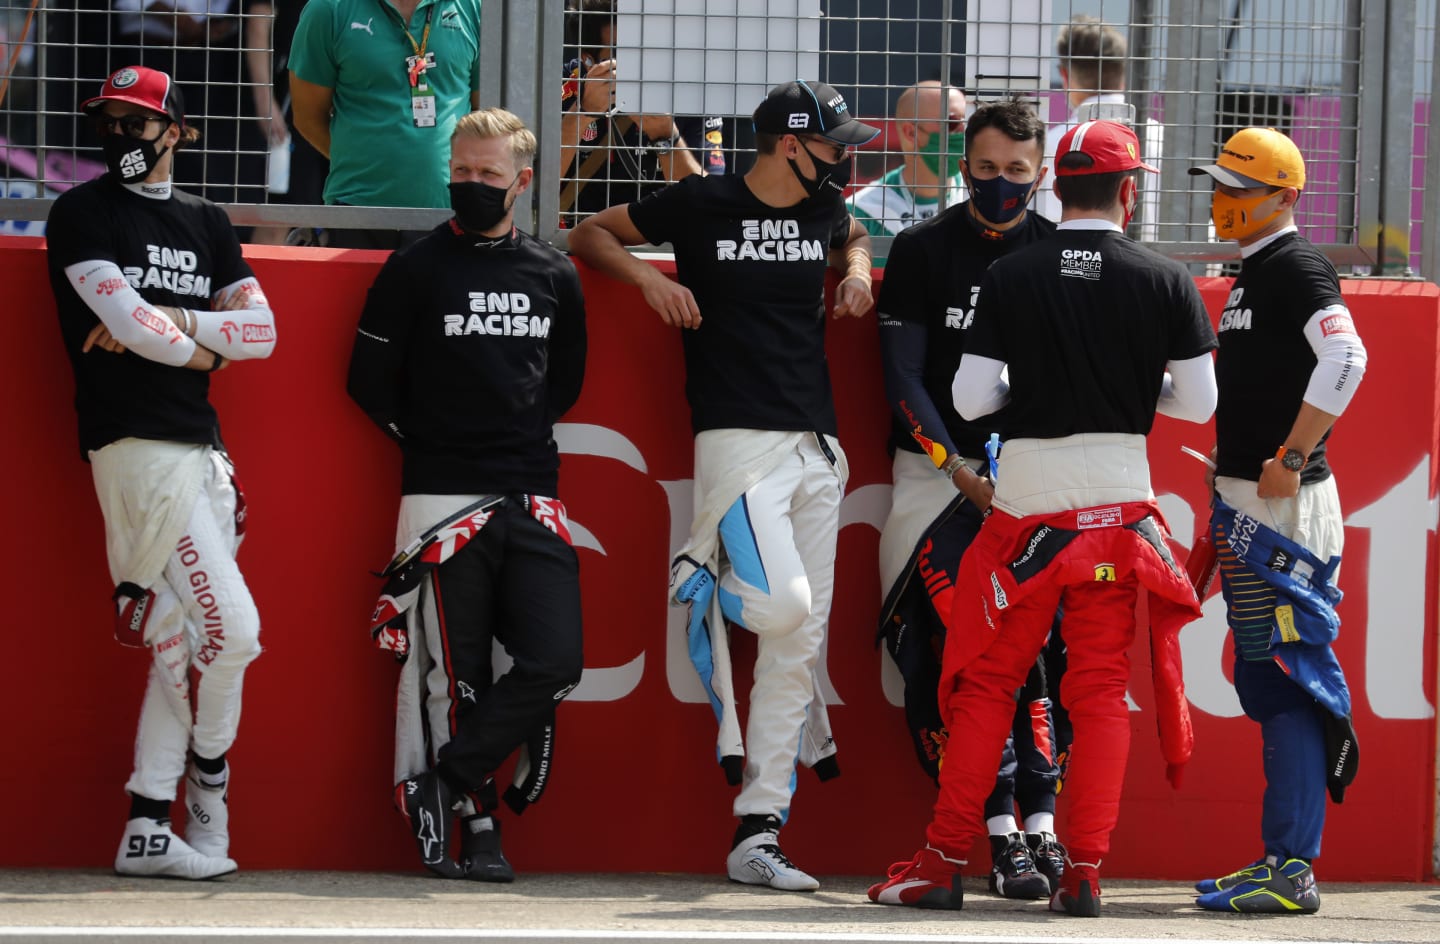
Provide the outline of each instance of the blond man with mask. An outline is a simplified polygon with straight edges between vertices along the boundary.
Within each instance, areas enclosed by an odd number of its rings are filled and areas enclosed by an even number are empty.
[[[444,878],[512,882],[515,873],[501,851],[495,771],[518,748],[528,755],[504,799],[516,811],[538,798],[548,775],[556,707],[578,682],[582,667],[578,563],[557,491],[559,460],[552,424],[578,400],[588,345],[579,276],[565,256],[514,226],[514,202],[532,185],[536,138],[513,113],[492,107],[459,118],[451,138],[449,163],[451,219],[388,259],[370,290],[355,338],[347,387],[352,398],[399,447],[403,458],[397,553],[371,627],[377,644],[404,661],[397,700],[396,805],[407,821],[424,867]],[[492,641],[501,642],[514,666],[495,679],[491,662]],[[457,816],[462,824],[458,851],[450,848]]]

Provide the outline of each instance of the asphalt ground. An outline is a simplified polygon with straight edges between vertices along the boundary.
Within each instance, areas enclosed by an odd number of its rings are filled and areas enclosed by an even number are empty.
[[[980,879],[968,880],[964,911],[936,912],[871,904],[864,894],[873,877],[822,877],[822,890],[809,894],[779,892],[733,884],[720,875],[636,874],[525,874],[512,885],[489,885],[396,873],[260,871],[204,883],[126,878],[95,870],[0,870],[0,942],[171,942],[263,940],[279,942],[564,942],[587,941],[704,942],[944,942],[1159,941],[1183,944],[1206,942],[1440,942],[1440,885],[1321,884],[1322,911],[1312,916],[1244,916],[1207,913],[1193,906],[1194,893],[1182,885],[1149,881],[1105,881],[1102,917],[1081,919],[1049,914],[1044,902],[1013,902],[987,895]]]

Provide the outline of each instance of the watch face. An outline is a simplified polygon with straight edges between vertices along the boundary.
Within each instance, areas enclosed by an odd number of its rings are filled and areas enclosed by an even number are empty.
[[[1282,464],[1286,469],[1294,472],[1298,472],[1302,470],[1306,462],[1306,457],[1297,450],[1289,449],[1284,454],[1282,458]]]

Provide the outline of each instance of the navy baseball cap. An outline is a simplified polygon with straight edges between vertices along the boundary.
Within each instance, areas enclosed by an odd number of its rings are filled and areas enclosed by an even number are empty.
[[[774,87],[752,114],[755,132],[774,134],[815,134],[847,146],[861,146],[880,134],[880,130],[857,120],[852,116],[842,95],[829,85],[818,81],[793,81]]]

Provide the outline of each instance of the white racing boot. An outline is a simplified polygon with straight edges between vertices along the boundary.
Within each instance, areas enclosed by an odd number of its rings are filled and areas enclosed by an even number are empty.
[[[217,787],[207,786],[200,782],[198,773],[192,765],[186,776],[185,800],[187,811],[187,822],[185,830],[185,839],[189,846],[202,855],[215,858],[228,857],[229,845],[228,822],[228,784],[229,770],[227,765],[224,782]]]
[[[237,864],[227,857],[205,855],[197,851],[172,831],[167,821],[159,821],[145,817],[128,820],[116,857],[115,872],[120,875],[205,880],[236,872]]]
[[[765,886],[786,891],[813,891],[819,888],[819,882],[792,863],[779,848],[778,841],[779,817],[770,817],[762,830],[737,841],[727,858],[727,872],[730,879],[744,884]]]

